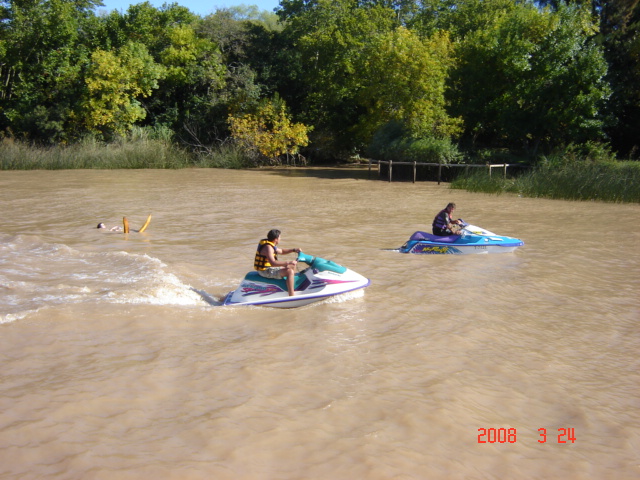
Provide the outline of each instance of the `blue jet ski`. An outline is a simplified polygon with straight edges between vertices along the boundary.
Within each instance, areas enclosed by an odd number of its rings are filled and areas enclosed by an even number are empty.
[[[468,224],[462,220],[461,235],[438,236],[420,231],[415,232],[405,244],[397,250],[402,253],[425,254],[475,254],[506,253],[511,252],[525,244],[521,239],[505,236],[501,236],[480,227]]]

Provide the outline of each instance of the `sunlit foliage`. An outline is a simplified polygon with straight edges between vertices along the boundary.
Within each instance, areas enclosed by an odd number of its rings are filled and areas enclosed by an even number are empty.
[[[286,111],[286,107],[283,102],[266,100],[259,105],[255,113],[250,113],[229,117],[232,137],[248,151],[257,153],[277,164],[279,156],[289,156],[298,154],[300,147],[308,146],[308,134],[310,128],[300,123],[292,122],[291,117]]]
[[[132,42],[126,45],[118,52],[111,51],[97,50],[92,54],[92,60],[86,80],[88,92],[87,98],[84,104],[84,116],[86,125],[89,130],[110,136],[114,134],[122,134],[129,130],[137,121],[143,119],[146,114],[139,101],[138,97],[148,97],[158,85],[157,81],[165,74],[165,68],[155,63],[143,45]]]

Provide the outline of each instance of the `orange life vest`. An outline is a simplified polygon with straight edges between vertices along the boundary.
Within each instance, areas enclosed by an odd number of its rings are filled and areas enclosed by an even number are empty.
[[[264,245],[272,245],[274,252],[274,257],[277,261],[276,247],[274,243],[266,239],[264,239],[259,242],[256,253],[254,261],[254,266],[255,270],[265,270],[272,266],[269,261],[267,257],[261,253],[261,251]]]

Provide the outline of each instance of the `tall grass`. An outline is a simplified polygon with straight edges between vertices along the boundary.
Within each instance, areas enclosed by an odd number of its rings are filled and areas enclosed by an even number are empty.
[[[640,203],[640,162],[599,161],[601,162],[582,161],[560,162],[554,161],[546,161],[521,176],[511,179],[505,179],[494,174],[491,178],[485,170],[472,172],[468,175],[462,176],[452,182],[452,188],[464,189],[470,191],[500,194],[504,192],[514,193],[529,197],[538,197],[573,200],[598,200],[610,202]]]
[[[0,170],[33,170],[37,169],[48,170],[73,169],[177,169],[191,167],[214,168],[247,168],[255,166],[255,162],[247,156],[245,152],[232,144],[224,144],[197,154],[178,147],[164,131],[153,131],[142,129],[134,129],[128,137],[109,143],[105,143],[89,137],[76,144],[65,146],[40,147],[8,139],[0,141]]]
[[[160,139],[138,138],[129,139],[109,144],[105,144],[90,138],[79,143],[68,146],[39,147],[27,145],[23,143],[5,140],[0,145],[0,170],[23,170],[44,169],[48,170],[71,169],[142,169],[146,168],[165,169],[182,168],[193,165],[193,160],[188,153],[177,148],[169,142]]]
[[[199,153],[196,160],[196,166],[204,168],[242,169],[256,167],[256,162],[245,150],[236,144],[232,143],[223,143],[214,148],[210,149],[205,152]]]

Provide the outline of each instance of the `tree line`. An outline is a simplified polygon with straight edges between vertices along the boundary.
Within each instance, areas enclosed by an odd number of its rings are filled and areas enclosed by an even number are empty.
[[[132,6],[125,12],[100,10],[100,0],[0,0],[0,138],[38,145],[71,145],[89,137],[107,142],[128,136],[133,129],[144,128],[197,152],[206,152],[231,140],[261,161],[273,161],[302,152],[313,161],[357,155],[426,161],[451,161],[505,152],[530,158],[569,149],[587,156],[604,152],[626,159],[637,159],[640,125],[640,3],[636,0],[550,0],[281,0],[274,13],[248,6],[221,9],[202,17],[175,3],[156,8],[146,1]]]

